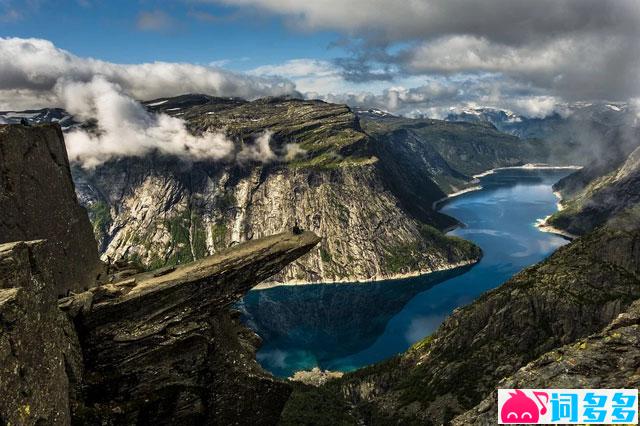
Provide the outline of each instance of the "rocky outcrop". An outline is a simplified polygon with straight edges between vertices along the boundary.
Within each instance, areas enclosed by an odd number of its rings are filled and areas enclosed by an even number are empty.
[[[0,424],[14,425],[227,424],[275,424],[291,391],[290,385],[264,372],[254,360],[259,338],[242,325],[229,307],[254,286],[277,272],[313,248],[320,239],[312,233],[298,230],[250,240],[191,263],[136,275],[130,269],[117,271],[96,283],[96,276],[87,274],[84,286],[73,280],[87,268],[93,273],[94,264],[75,251],[83,247],[83,236],[69,233],[86,231],[89,221],[75,198],[59,129],[52,126],[34,127],[17,125],[0,128],[3,135],[0,165],[3,192],[1,201],[9,206],[0,219],[8,230],[40,233],[50,221],[61,220],[63,224],[51,223],[50,240],[22,241],[0,244]],[[48,190],[41,198],[52,202],[48,209],[41,207],[37,195]],[[62,291],[74,290],[68,297],[57,299]],[[114,272],[114,265],[104,272]]]
[[[57,125],[28,126],[16,125],[0,125],[0,213],[0,243],[45,239],[50,246],[49,251],[55,260],[50,271],[55,275],[56,295],[63,295],[70,291],[81,291],[95,284],[98,276],[102,270],[91,226],[86,213],[78,203],[75,193],[61,130]]]
[[[621,314],[600,332],[570,344],[558,348],[547,353],[519,370],[512,376],[500,381],[497,388],[520,389],[553,388],[561,389],[580,388],[594,389],[611,388],[621,388],[632,389],[640,387],[640,375],[638,371],[640,364],[640,301],[635,301],[627,311]],[[453,425],[493,425],[498,417],[497,406],[497,393],[494,391],[475,407],[452,421]]]
[[[56,263],[51,261],[50,246],[43,241],[0,244],[0,425],[67,425],[71,423],[70,403],[75,385],[81,371],[81,357],[80,348],[72,325],[56,305],[56,275],[52,267]]]
[[[259,338],[241,324],[228,307],[257,283],[282,269],[288,263],[309,251],[319,240],[313,233],[286,233],[245,243],[188,265],[129,277],[56,301],[55,276],[51,271],[50,246],[43,241],[0,244],[0,413],[2,424],[28,425],[109,424],[245,424],[275,424],[291,391],[290,385],[264,372],[254,360]]]
[[[290,232],[248,242],[184,266],[129,277],[121,281],[104,285],[62,300],[61,305],[74,319],[84,357],[84,375],[80,401],[72,413],[78,422],[88,424],[99,421],[116,424],[236,424],[246,421],[257,424],[274,424],[289,396],[290,386],[262,371],[255,361],[255,337],[233,319],[228,307],[256,284],[272,275],[316,245],[319,240],[314,234],[308,232],[297,235]]]

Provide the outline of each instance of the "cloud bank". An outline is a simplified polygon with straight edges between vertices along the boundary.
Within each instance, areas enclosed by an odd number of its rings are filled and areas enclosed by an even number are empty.
[[[0,109],[17,109],[58,106],[64,108],[79,120],[96,119],[99,127],[95,130],[75,129],[67,134],[66,141],[70,159],[90,169],[115,157],[142,156],[151,152],[178,156],[187,160],[223,160],[243,162],[253,161],[268,162],[278,159],[269,146],[271,134],[266,133],[237,149],[235,143],[220,132],[208,132],[201,135],[194,135],[188,131],[184,120],[164,114],[151,114],[136,100],[173,96],[184,93],[203,93],[212,95],[240,97],[248,99],[297,93],[293,83],[278,77],[264,78],[237,74],[215,68],[189,64],[160,62],[136,65],[120,65],[88,58],[81,58],[56,47],[47,40],[36,39],[0,38]]]
[[[218,96],[240,97],[248,99],[297,93],[293,82],[277,77],[264,78],[229,72],[217,68],[185,63],[158,62],[138,64],[116,64],[90,58],[81,58],[55,46],[47,40],[38,39],[0,38],[0,109],[19,109],[40,107],[63,106],[62,100],[58,96],[59,91],[53,90],[60,81],[69,81],[87,83],[99,76],[116,85],[127,95],[140,100],[172,96],[188,93],[201,93]]]
[[[409,76],[444,76],[489,73],[499,74],[531,88],[531,92],[544,91],[546,96],[560,97],[568,101],[583,100],[624,100],[640,96],[640,87],[637,76],[640,72],[640,2],[635,0],[487,0],[480,2],[460,0],[354,0],[347,2],[339,0],[321,0],[310,2],[294,2],[286,0],[200,0],[236,6],[255,8],[283,16],[290,25],[305,31],[330,30],[338,31],[345,38],[339,44],[351,54],[335,61],[345,79],[352,82],[390,81]]]
[[[142,156],[151,152],[172,155],[191,160],[220,160],[230,157],[234,149],[234,143],[221,133],[205,133],[199,136],[192,135],[187,129],[183,120],[164,114],[151,114],[138,102],[129,97],[115,84],[108,81],[103,77],[98,76],[89,82],[59,81],[55,88],[59,98],[63,100],[65,109],[77,118],[82,119],[97,118],[100,127],[95,133],[78,128],[66,134],[66,143],[70,161],[79,162],[86,168],[94,167],[114,157]]]

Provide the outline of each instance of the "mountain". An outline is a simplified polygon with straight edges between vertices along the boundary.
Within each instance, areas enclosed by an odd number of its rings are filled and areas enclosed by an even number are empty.
[[[474,184],[473,174],[495,167],[522,164],[540,159],[532,143],[524,143],[483,124],[450,123],[434,120],[409,120],[390,117],[383,123],[359,116],[343,105],[286,98],[271,98],[252,101],[187,94],[181,97],[157,99],[144,103],[149,110],[183,118],[192,132],[223,131],[235,142],[237,151],[255,146],[256,140],[269,131],[269,149],[273,154],[268,161],[187,161],[157,154],[115,159],[91,169],[72,167],[80,203],[87,206],[104,259],[132,259],[149,268],[182,263],[214,253],[233,244],[292,228],[296,224],[323,237],[318,249],[289,266],[274,279],[280,282],[356,281],[387,278],[452,268],[475,262],[481,254],[477,248],[461,240],[445,237],[440,231],[455,225],[457,221],[435,211],[431,205],[448,194]]]
[[[453,111],[447,116],[446,121],[458,122],[489,123],[499,130],[526,139],[537,139],[545,142],[548,152],[548,158],[543,161],[549,163],[560,162],[566,164],[587,165],[593,162],[607,162],[614,158],[623,161],[638,144],[628,139],[627,130],[637,126],[637,111],[625,103],[577,103],[566,107],[562,115],[556,112],[542,118],[534,118],[516,114],[509,111],[490,108],[467,108],[460,111]]]
[[[554,190],[562,197],[561,210],[546,220],[547,224],[574,235],[582,235],[605,223],[623,211],[629,214],[638,211],[638,204],[640,200],[640,134],[640,125],[634,121],[634,125],[616,133],[620,141],[610,146],[607,152],[580,170],[564,178],[554,185]]]
[[[41,126],[29,127],[17,125],[0,125],[0,212],[0,243],[48,239],[46,250],[56,259],[50,267],[61,285],[56,289],[56,295],[65,295],[69,292],[82,291],[93,285],[104,271],[100,261],[91,226],[85,210],[79,205],[74,189],[66,150],[62,140],[62,133],[57,126]],[[80,261],[70,264],[64,260],[65,256],[77,257]],[[42,212],[48,212],[44,218]]]
[[[58,123],[63,130],[68,130],[79,125],[79,123],[73,119],[71,115],[61,108],[43,108],[45,109],[18,111],[0,111],[0,124],[19,124],[23,119],[32,124],[37,124]]]

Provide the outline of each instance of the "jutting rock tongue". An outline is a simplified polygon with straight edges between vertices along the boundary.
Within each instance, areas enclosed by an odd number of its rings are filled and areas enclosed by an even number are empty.
[[[27,126],[15,125],[0,125],[0,243],[46,239],[51,254],[56,294],[62,295],[72,291],[81,291],[94,286],[102,267],[92,229],[85,210],[79,205],[75,193],[62,133],[58,125]]]
[[[61,301],[61,307],[73,317],[79,330],[85,369],[83,388],[85,398],[71,411],[78,424],[140,424],[140,419],[144,419],[144,424],[275,424],[291,392],[291,385],[264,372],[255,361],[254,335],[235,321],[227,308],[256,284],[278,272],[289,263],[311,250],[321,240],[311,232],[294,233],[287,232],[240,244],[190,264],[138,275],[92,289]]]

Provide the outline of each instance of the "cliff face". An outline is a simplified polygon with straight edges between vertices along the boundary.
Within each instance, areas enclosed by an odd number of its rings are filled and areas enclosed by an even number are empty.
[[[332,170],[300,170],[292,169],[266,170],[262,167],[229,172],[223,169],[213,173],[205,167],[194,166],[182,175],[157,163],[144,167],[127,167],[124,187],[103,177],[98,178],[104,187],[116,194],[108,195],[111,205],[119,205],[103,240],[109,241],[105,248],[105,255],[111,258],[134,258],[151,267],[187,262],[218,251],[232,244],[280,232],[297,224],[324,237],[321,245],[308,256],[287,267],[276,279],[280,281],[321,281],[375,279],[416,271],[428,272],[474,261],[480,254],[472,245],[444,237],[437,230],[427,227],[406,214],[397,204],[397,200],[384,186],[374,166],[345,167]],[[130,188],[131,181],[140,183]],[[94,201],[92,205],[100,205],[101,201]]]
[[[81,291],[94,285],[102,269],[90,223],[83,208],[78,205],[71,176],[65,147],[60,128],[52,125],[29,127],[18,125],[0,125],[0,213],[0,243],[24,240],[47,239],[51,251],[60,262],[51,266],[56,278],[56,294],[61,295],[71,291]]]
[[[0,244],[0,424],[31,425],[37,424],[68,425],[71,421],[69,399],[76,379],[81,369],[81,356],[78,341],[72,325],[56,304],[56,288],[63,284],[56,281],[57,277],[52,266],[57,267],[52,260],[51,246],[44,241]]]
[[[640,334],[637,330],[640,326],[640,301],[635,301],[627,311],[621,314],[600,332],[549,352],[517,371],[514,375],[503,380],[498,384],[498,388],[522,389],[533,388],[593,388],[623,388],[632,389],[640,386],[640,376],[637,369],[640,364]],[[473,409],[455,418],[452,425],[494,425],[498,415],[497,392],[493,392]]]
[[[83,425],[101,421],[122,424],[234,424],[245,418],[256,424],[274,424],[290,394],[290,386],[264,372],[255,361],[256,336],[238,323],[229,312],[228,306],[239,299],[254,285],[277,272],[291,261],[308,252],[319,240],[313,233],[297,234],[285,233],[245,243],[192,263],[175,268],[138,275],[95,288],[61,301],[61,306],[74,318],[84,359],[84,375],[79,398],[73,406],[73,417]]]
[[[451,167],[436,151],[421,161],[426,164],[440,164],[436,171],[417,174],[403,181],[393,178],[420,169],[423,164],[402,162],[415,154],[405,154],[402,161],[399,150],[379,148],[407,142],[386,140],[379,144],[360,128],[359,119],[347,107],[314,101],[271,99],[249,102],[192,96],[153,101],[149,109],[180,115],[195,133],[222,129],[243,149],[265,130],[271,131],[270,148],[279,159],[265,164],[257,162],[184,162],[175,158],[155,156],[114,160],[90,170],[73,168],[80,201],[88,208],[104,258],[135,260],[150,268],[187,262],[218,251],[236,243],[279,232],[297,224],[322,236],[322,243],[310,255],[286,268],[273,280],[280,282],[358,281],[429,272],[475,262],[481,256],[478,249],[459,240],[446,238],[438,231],[455,224],[455,220],[433,211],[431,204],[453,188],[436,183],[434,176],[453,176],[461,186],[470,178]],[[290,144],[297,144],[298,156],[289,158],[283,153]],[[489,164],[507,165],[501,157]],[[428,147],[417,146],[417,154],[425,153]],[[508,137],[502,144],[515,143],[515,138]]]

